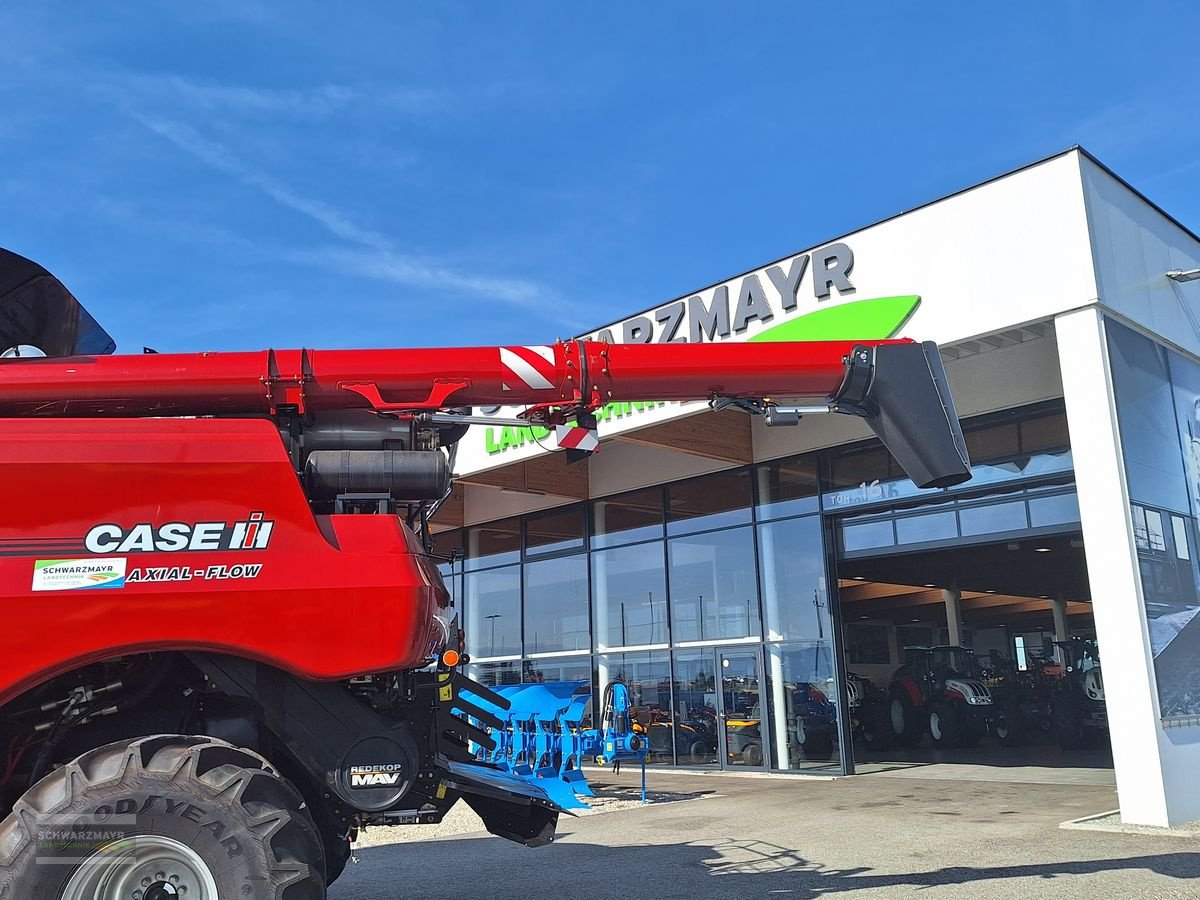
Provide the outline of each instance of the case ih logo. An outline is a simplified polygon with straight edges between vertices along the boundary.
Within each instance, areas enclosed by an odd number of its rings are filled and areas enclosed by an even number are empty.
[[[251,512],[246,521],[228,522],[172,522],[157,526],[146,523],[139,523],[127,528],[116,524],[100,524],[90,530],[85,539],[86,550],[96,554],[151,552],[242,550],[262,550],[268,547],[274,524],[274,520],[265,520],[263,512]]]

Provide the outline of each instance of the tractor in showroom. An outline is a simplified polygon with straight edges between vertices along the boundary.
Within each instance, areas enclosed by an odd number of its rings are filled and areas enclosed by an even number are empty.
[[[467,647],[431,549],[428,522],[451,492],[455,444],[474,421],[472,407],[507,404],[525,408],[519,423],[548,427],[576,454],[595,444],[594,412],[608,402],[705,400],[788,426],[817,411],[862,417],[920,487],[949,486],[970,478],[969,461],[936,346],[905,341],[788,343],[616,344],[580,339],[545,345],[445,349],[291,350],[116,355],[114,340],[52,274],[24,257],[0,250],[0,468],[5,486],[0,543],[0,900],[230,900],[319,900],[347,862],[354,837],[362,827],[436,824],[462,798],[492,833],[532,847],[553,841],[559,809],[534,774],[505,770],[475,757],[474,747],[490,748],[509,701],[463,675]]]
[[[1021,729],[1019,716],[1001,715],[990,691],[980,676],[975,656],[969,649],[957,646],[905,647],[905,663],[895,672],[888,691],[888,719],[896,744],[910,748],[918,746],[926,732],[936,748],[974,747],[990,731],[1006,746],[1020,741]]]
[[[1072,750],[1096,747],[1103,743],[1108,734],[1108,722],[1102,673],[1096,641],[1073,637],[1070,641],[1056,642],[1062,656],[1061,675],[1051,703],[1055,735],[1061,749]]]

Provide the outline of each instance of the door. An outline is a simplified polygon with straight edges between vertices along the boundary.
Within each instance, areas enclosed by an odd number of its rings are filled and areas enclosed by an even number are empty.
[[[765,692],[760,689],[764,683],[761,655],[757,648],[731,649],[717,648],[717,670],[722,688],[718,693],[719,755],[722,768],[729,769],[761,770],[766,768],[768,741],[768,721]]]

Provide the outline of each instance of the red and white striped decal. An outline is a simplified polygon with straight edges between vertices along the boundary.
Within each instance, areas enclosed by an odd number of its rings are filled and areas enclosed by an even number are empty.
[[[547,390],[555,388],[554,380],[556,376],[554,348],[550,346],[499,347],[500,360],[505,380],[501,383],[504,391],[512,390],[511,384],[517,384],[537,390]]]
[[[560,449],[573,449],[585,451],[596,451],[600,442],[597,429],[577,426],[559,425],[556,429],[556,439]]]

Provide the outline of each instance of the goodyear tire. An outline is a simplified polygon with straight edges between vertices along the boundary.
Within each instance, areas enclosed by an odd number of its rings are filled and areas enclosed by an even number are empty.
[[[146,900],[321,900],[325,897],[323,845],[297,791],[256,754],[214,739],[170,735],[144,738],[91,750],[33,785],[0,826],[0,900],[115,900],[119,897],[139,897]]]
[[[892,689],[889,698],[889,715],[896,742],[900,747],[913,748],[920,744],[924,731],[924,724],[922,717],[908,692],[903,686],[898,685]]]

